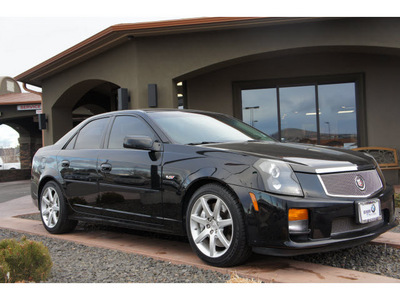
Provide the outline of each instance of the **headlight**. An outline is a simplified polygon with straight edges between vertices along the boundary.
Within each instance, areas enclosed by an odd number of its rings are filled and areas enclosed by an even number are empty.
[[[291,167],[286,163],[281,161],[264,159],[259,159],[253,166],[258,170],[263,181],[266,189],[271,192],[280,194],[298,196],[303,196],[303,192],[301,188],[298,180]]]

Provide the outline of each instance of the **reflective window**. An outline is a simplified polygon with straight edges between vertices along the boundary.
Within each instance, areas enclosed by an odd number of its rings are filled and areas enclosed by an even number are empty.
[[[142,120],[132,116],[118,116],[115,120],[112,128],[109,140],[108,148],[113,149],[123,149],[123,144],[124,138],[129,135],[139,135],[148,136],[152,138],[154,137],[154,133],[150,127]]]
[[[312,143],[315,144],[317,139],[316,107],[315,96],[315,86],[301,86],[299,87],[291,87],[279,88],[280,102],[281,135],[281,139],[288,142]]]
[[[77,138],[75,145],[75,149],[99,149],[101,145],[102,138],[108,122],[110,118],[101,118],[103,119],[98,119],[91,122],[84,126],[80,131]]]
[[[345,147],[346,148],[350,148],[357,147],[357,129],[355,83],[345,83],[343,84],[334,84],[318,85],[318,94],[320,114],[320,143],[324,145]]]
[[[268,88],[241,89],[242,111],[242,117],[243,121],[272,136],[283,141],[316,144],[348,148],[357,147],[358,142],[356,96],[356,86],[355,82],[322,84],[315,83],[307,85],[274,85]]]
[[[256,128],[278,139],[278,124],[277,101],[277,93],[275,87],[270,89],[260,89],[242,90],[242,103],[243,111],[242,115],[243,121]]]

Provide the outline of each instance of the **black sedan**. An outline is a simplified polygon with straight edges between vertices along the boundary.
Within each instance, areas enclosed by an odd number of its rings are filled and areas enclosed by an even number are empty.
[[[214,266],[230,266],[242,263],[254,252],[270,255],[287,256],[340,249],[366,242],[395,226],[393,190],[386,186],[381,171],[372,157],[352,151],[310,145],[281,143],[240,121],[225,115],[205,112],[177,110],[141,110],[112,112],[88,118],[53,145],[41,148],[33,158],[31,189],[34,202],[40,210],[42,221],[47,231],[57,234],[73,230],[79,220],[104,223],[116,226],[187,236],[193,249],[201,259]]]

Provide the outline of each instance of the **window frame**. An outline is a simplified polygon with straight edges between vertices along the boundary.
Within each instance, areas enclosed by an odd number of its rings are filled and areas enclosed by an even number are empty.
[[[354,74],[328,75],[322,76],[295,77],[291,78],[268,79],[245,81],[238,81],[232,82],[233,94],[233,112],[235,117],[243,121],[242,110],[242,90],[260,89],[275,88],[277,93],[277,108],[278,120],[279,140],[281,140],[281,122],[280,109],[279,88],[301,86],[314,86],[316,90],[315,92],[316,98],[316,110],[317,112],[319,107],[318,96],[318,85],[328,84],[355,83],[355,88],[356,112],[357,140],[358,148],[368,144],[367,137],[365,87],[365,73],[356,73]],[[319,115],[317,114],[317,125],[318,143],[320,138],[320,128]]]
[[[102,117],[96,118],[88,122],[85,122],[68,140],[64,145],[62,148],[62,150],[85,150],[86,148],[84,149],[80,148],[76,149],[76,143],[78,139],[82,129],[84,129],[86,126],[95,121],[103,119],[108,119],[108,121],[106,125],[100,141],[99,148],[87,148],[89,150],[91,149],[96,150],[103,149],[104,147],[104,142],[109,130],[111,117],[109,116],[104,116],[106,117]],[[71,148],[69,148],[70,143],[71,144]],[[74,144],[72,146],[71,142],[72,143]]]
[[[112,118],[107,129],[106,136],[105,134],[103,147],[104,149],[113,150],[120,150],[125,148],[109,148],[109,144],[112,130],[116,120],[119,117],[132,117],[137,119],[141,121],[145,124],[146,124],[148,128],[152,131],[153,135],[152,137],[153,141],[161,140],[156,132],[149,123],[140,116],[135,114],[117,114],[112,117]]]

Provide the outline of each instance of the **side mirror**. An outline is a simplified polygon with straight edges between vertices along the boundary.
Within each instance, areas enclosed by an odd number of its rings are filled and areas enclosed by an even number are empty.
[[[126,148],[143,150],[160,151],[161,149],[161,144],[158,142],[153,140],[151,137],[147,136],[127,136],[124,138],[123,147]]]

